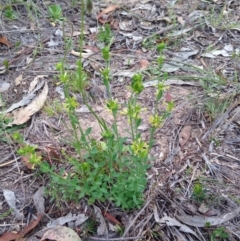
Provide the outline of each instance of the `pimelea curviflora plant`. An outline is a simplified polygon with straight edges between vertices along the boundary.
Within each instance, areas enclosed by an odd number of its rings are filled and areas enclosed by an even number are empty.
[[[138,128],[142,121],[140,113],[144,110],[138,101],[138,97],[144,89],[143,82],[143,77],[141,73],[136,73],[132,78],[131,87],[131,95],[124,106],[120,106],[118,100],[113,97],[111,93],[111,71],[110,67],[111,55],[110,45],[103,47],[102,52],[102,56],[105,62],[105,66],[101,73],[102,81],[106,89],[108,98],[105,102],[105,105],[113,117],[113,123],[110,125],[92,109],[87,97],[85,90],[87,76],[83,69],[82,62],[81,52],[83,44],[83,36],[84,22],[82,20],[81,32],[82,32],[79,43],[80,47],[80,56],[77,64],[77,68],[74,74],[70,73],[65,67],[65,58],[56,65],[59,72],[59,79],[64,87],[65,99],[65,106],[71,125],[71,132],[73,139],[71,143],[76,153],[73,157],[64,153],[64,158],[71,167],[67,172],[64,168],[59,170],[55,167],[46,162],[39,162],[40,170],[48,175],[50,179],[47,189],[53,198],[77,201],[86,196],[90,205],[97,201],[111,201],[117,206],[127,210],[138,208],[144,203],[144,193],[147,183],[146,173],[149,166],[149,153],[154,141],[154,134],[157,129],[161,127],[164,121],[173,108],[173,102],[169,100],[166,104],[166,108],[165,112],[160,114],[158,110],[158,105],[162,98],[165,90],[164,82],[167,78],[166,73],[159,80],[156,90],[155,100],[155,106],[152,114],[149,119],[150,128],[149,141],[144,141]],[[70,95],[70,89],[72,75],[82,96],[84,105],[86,105],[92,114],[96,119],[101,129],[101,141],[95,139],[91,136],[92,128],[84,130],[80,123],[76,108],[79,105],[75,98]],[[128,120],[130,130],[127,137],[119,135],[118,116],[124,114]],[[163,55],[163,51],[165,44],[161,43],[156,47],[159,54],[157,61],[159,70],[161,70],[164,59]],[[86,3],[82,0],[82,4],[83,10]],[[84,10],[81,16],[83,20]],[[130,136],[131,142],[127,142]]]

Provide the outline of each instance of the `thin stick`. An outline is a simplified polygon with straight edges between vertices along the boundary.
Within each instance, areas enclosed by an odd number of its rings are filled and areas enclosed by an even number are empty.
[[[122,238],[124,238],[129,231],[132,226],[133,226],[137,219],[140,215],[145,209],[149,204],[151,200],[150,198],[148,201],[144,206],[135,217],[130,224],[125,230],[124,234],[123,234]]]
[[[90,236],[89,241],[93,240],[102,241],[116,241],[131,240],[142,239],[146,237],[141,236],[139,237],[133,237],[119,238],[111,238],[109,239],[105,238],[91,237]]]
[[[190,186],[194,178],[196,170],[197,170],[199,164],[198,162],[194,169],[193,174],[192,173],[191,179],[188,186],[186,191],[184,195],[185,198],[190,188]]]

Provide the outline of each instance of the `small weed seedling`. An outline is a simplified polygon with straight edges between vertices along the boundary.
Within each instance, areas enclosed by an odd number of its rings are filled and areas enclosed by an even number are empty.
[[[5,218],[9,216],[11,214],[11,210],[9,210],[1,214],[0,215],[0,220]]]
[[[155,48],[156,44],[157,36],[153,36],[153,37],[146,39],[142,42],[142,46],[146,49],[150,49],[150,50]]]
[[[211,241],[222,240],[226,238],[229,238],[229,234],[226,232],[225,228],[221,226],[214,230],[210,237],[212,239],[210,239]]]
[[[3,11],[3,15],[6,19],[10,20],[14,20],[17,19],[17,14],[13,9],[11,5],[8,5],[4,7]]]
[[[92,0],[86,0],[86,9],[88,12],[89,13],[92,11],[93,7],[93,5]]]
[[[95,233],[96,233],[98,225],[97,220],[96,222],[96,218],[92,217],[90,217],[86,222],[83,229],[83,234],[84,236],[93,235]]]
[[[10,142],[10,140],[9,136],[17,130],[21,128],[22,127],[24,126],[16,126],[8,127],[8,125],[12,120],[1,114],[0,115],[0,144],[1,142],[8,143]]]
[[[213,137],[211,137],[210,139],[211,143],[212,141],[213,143],[216,147],[220,146],[221,142],[221,140]]]
[[[107,24],[103,27],[101,26],[97,37],[98,41],[104,43],[106,46],[110,44],[113,37],[113,33],[112,32],[109,24]]]
[[[54,5],[50,5],[48,8],[49,16],[53,21],[60,20],[58,21],[63,20],[62,14],[62,10],[61,6],[57,4],[52,4]]]
[[[205,104],[205,108],[209,115],[211,119],[211,121],[215,120],[219,115],[223,114],[229,105],[229,100],[224,100],[220,101],[219,98],[215,97],[214,98],[210,98]]]
[[[62,113],[66,111],[63,107],[61,102],[59,100],[55,99],[50,101],[49,101],[45,104],[43,109],[46,114],[51,117],[56,116],[57,116]]]
[[[3,64],[6,70],[8,71],[9,69],[9,61],[7,60],[3,60]]]
[[[202,184],[200,183],[196,183],[195,185],[194,183],[192,197],[198,202],[200,203],[201,202],[205,200],[207,196],[206,193],[206,192],[203,188]]]

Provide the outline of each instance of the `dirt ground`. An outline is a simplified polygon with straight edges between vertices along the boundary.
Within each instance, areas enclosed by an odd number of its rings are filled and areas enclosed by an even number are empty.
[[[0,104],[2,111],[0,118],[0,206],[0,240],[64,240],[55,237],[42,239],[43,231],[49,229],[49,223],[57,219],[62,218],[58,224],[73,229],[82,240],[161,240],[165,241],[200,240],[240,240],[240,99],[239,95],[240,53],[240,2],[232,0],[211,0],[207,1],[193,0],[154,0],[109,1],[105,0],[93,1],[93,11],[85,14],[83,66],[88,75],[90,96],[96,83],[101,87],[102,83],[99,72],[104,63],[100,53],[101,45],[97,40],[98,28],[106,23],[110,25],[114,38],[110,49],[111,55],[112,95],[123,105],[130,96],[129,87],[133,73],[140,72],[144,75],[144,90],[138,99],[143,107],[141,129],[144,138],[148,139],[149,122],[148,117],[153,110],[155,89],[154,84],[160,74],[156,67],[156,44],[164,42],[167,47],[164,51],[165,58],[162,72],[168,72],[168,78],[165,84],[169,87],[167,94],[175,103],[174,110],[154,136],[155,143],[150,153],[154,158],[148,171],[148,187],[144,194],[146,203],[141,209],[127,212],[106,203],[97,202],[94,206],[89,206],[85,197],[77,203],[63,201],[60,197],[58,203],[49,197],[44,197],[44,212],[39,215],[37,208],[41,188],[48,185],[47,175],[41,175],[37,169],[29,169],[24,161],[17,153],[19,147],[10,136],[16,131],[22,134],[25,142],[34,145],[48,157],[63,150],[74,155],[73,149],[67,144],[71,137],[68,117],[62,106],[65,100],[62,87],[58,79],[56,64],[65,56],[69,70],[75,71],[78,57],[81,11],[81,4],[77,1],[27,1],[0,1],[1,18],[0,23]],[[48,90],[42,107],[25,123],[7,127],[3,117],[11,115],[13,111],[5,112],[12,104],[17,103],[28,93],[29,87],[34,79],[39,80],[44,79]],[[94,117],[83,107],[81,94],[72,90],[72,95],[78,100],[79,106],[77,110],[80,122],[84,130],[92,126],[94,138],[100,140],[100,129]],[[90,101],[92,108],[111,125],[113,120],[103,105],[104,96],[94,93],[96,97]],[[61,5],[64,20],[54,22],[49,16],[48,7],[53,3]],[[121,135],[126,135],[127,120],[120,116],[118,123]],[[4,13],[8,5],[12,7],[17,18],[9,20]],[[196,198],[198,183],[203,189],[199,195],[205,195],[200,201]],[[66,52],[66,43],[65,37],[72,41],[70,50]],[[96,225],[96,229],[92,233],[88,229],[90,221]],[[125,230],[119,234],[116,230],[117,222]],[[98,230],[104,223],[106,227],[105,233]],[[98,217],[96,209],[106,214]],[[75,221],[80,217],[85,219],[80,224]],[[10,205],[7,196],[13,201]]]

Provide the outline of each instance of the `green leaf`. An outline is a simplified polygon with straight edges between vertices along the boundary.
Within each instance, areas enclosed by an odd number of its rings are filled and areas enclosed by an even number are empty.
[[[85,132],[85,134],[86,136],[90,134],[92,132],[92,128],[90,126]]]

